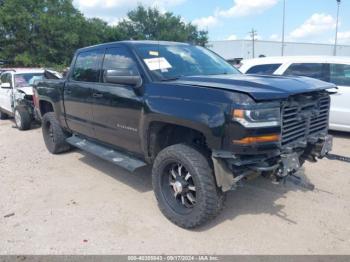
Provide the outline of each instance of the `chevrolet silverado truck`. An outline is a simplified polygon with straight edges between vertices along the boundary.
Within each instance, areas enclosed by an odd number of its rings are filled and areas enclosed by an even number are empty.
[[[296,174],[306,160],[314,162],[328,153],[332,146],[332,137],[328,135],[330,96],[328,89],[336,88],[333,84],[305,77],[259,76],[248,76],[242,74],[216,54],[202,47],[182,43],[142,41],[122,41],[79,49],[74,56],[67,78],[63,80],[45,80],[37,82],[34,88],[34,101],[42,117],[42,132],[47,149],[55,155],[76,147],[98,156],[130,171],[152,164],[152,184],[160,210],[170,221],[184,228],[194,228],[215,217],[223,207],[226,192],[235,188],[245,179],[259,175],[273,178],[275,182]]]

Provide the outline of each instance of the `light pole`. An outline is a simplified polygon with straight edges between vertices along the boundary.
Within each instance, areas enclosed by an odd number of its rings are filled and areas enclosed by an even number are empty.
[[[336,0],[337,2],[337,13],[336,26],[336,30],[335,39],[334,48],[333,55],[336,56],[337,54],[337,46],[338,36],[338,32],[339,16],[339,12],[340,8],[341,0]]]
[[[255,39],[256,41],[255,37],[257,36],[257,32],[254,28],[249,32],[250,34],[250,36],[252,40],[252,55],[254,59],[255,57]]]
[[[284,52],[285,38],[285,18],[286,4],[286,0],[284,0],[283,5],[283,21],[282,25],[283,23],[282,28],[282,40],[281,55],[284,56]]]

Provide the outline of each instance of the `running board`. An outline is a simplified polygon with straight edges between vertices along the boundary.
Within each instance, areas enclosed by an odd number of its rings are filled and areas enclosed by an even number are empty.
[[[66,139],[67,143],[71,145],[110,162],[131,172],[134,172],[137,168],[143,167],[147,165],[146,163],[140,160],[115,150],[110,149],[93,142],[86,139],[83,139],[77,136],[73,135],[73,136]]]

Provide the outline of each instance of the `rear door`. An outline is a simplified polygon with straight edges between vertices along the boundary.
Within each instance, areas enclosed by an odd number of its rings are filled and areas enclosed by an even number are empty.
[[[137,92],[133,86],[117,84],[107,83],[104,78],[104,73],[108,70],[122,70],[128,72],[131,76],[139,74],[133,55],[126,47],[120,46],[107,49],[105,55],[102,68],[101,84],[93,86],[93,117],[95,125],[96,138],[101,141],[134,153],[142,153],[139,131],[139,126],[141,113],[143,102],[142,96],[138,95]]]
[[[3,73],[1,76],[0,81],[1,79],[1,83],[9,83],[11,86],[11,88],[0,88],[0,106],[3,110],[4,109],[9,112],[12,112],[12,103],[13,87],[12,74],[10,73]]]
[[[330,64],[330,81],[338,86],[337,94],[331,96],[332,103],[331,104],[331,118],[330,116],[331,127],[333,126],[337,128],[337,129],[350,130],[350,65],[344,64]]]
[[[93,100],[92,93],[92,89],[98,84],[100,76],[100,71],[104,50],[102,49],[97,49],[95,50],[91,50],[78,53],[76,57],[75,63],[64,89],[64,102],[67,124],[70,129],[80,134],[93,138],[96,136],[93,128],[92,104]]]

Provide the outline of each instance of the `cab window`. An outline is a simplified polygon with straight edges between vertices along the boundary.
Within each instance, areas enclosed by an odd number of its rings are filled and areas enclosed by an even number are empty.
[[[257,65],[250,68],[246,73],[247,74],[256,74],[271,75],[282,65],[280,64],[265,64],[263,65]]]
[[[12,86],[11,75],[10,73],[4,73],[1,75],[0,82],[3,83],[10,83],[11,87]]]
[[[330,64],[330,82],[341,86],[350,86],[350,65],[340,64]]]
[[[328,67],[326,64],[318,63],[295,63],[291,65],[290,65],[288,69],[285,71],[284,75],[289,76],[302,76],[314,78],[325,81],[329,81],[329,72]]]
[[[100,69],[102,61],[103,55],[103,50],[92,50],[94,51],[90,51],[79,53],[76,59],[75,65],[73,70],[72,79],[76,81],[87,82],[99,82],[100,73]]]
[[[116,47],[118,48],[113,48],[107,49],[105,55],[102,68],[103,70],[103,77],[108,70],[112,70],[116,71],[120,73],[120,75],[129,76],[135,76],[139,75],[139,73],[135,62],[129,51],[126,48],[122,47]],[[105,82],[104,77],[103,78],[102,81]]]

